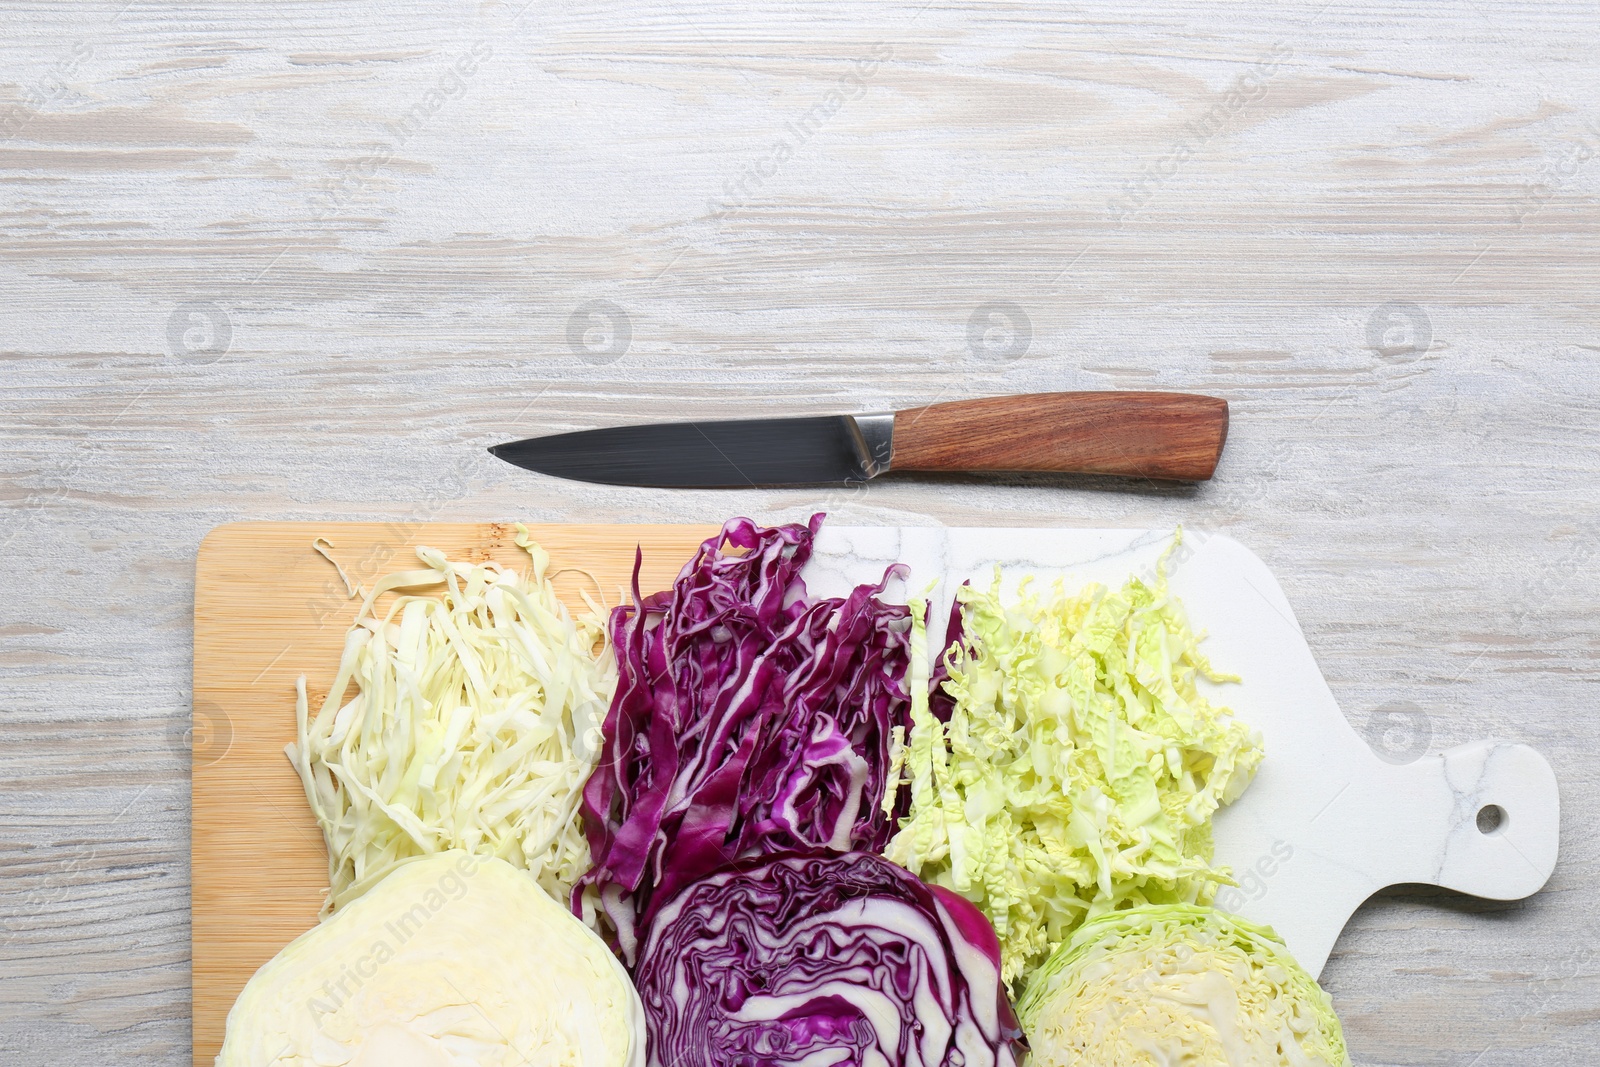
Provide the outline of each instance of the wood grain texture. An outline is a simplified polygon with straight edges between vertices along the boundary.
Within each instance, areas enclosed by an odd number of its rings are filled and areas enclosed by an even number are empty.
[[[415,549],[426,544],[454,560],[493,561],[525,572],[528,556],[514,544],[515,528],[506,524],[249,523],[223,526],[209,533],[199,548],[195,586],[194,697],[195,738],[192,766],[191,920],[193,1003],[193,1064],[211,1065],[221,1044],[227,1012],[247,979],[289,941],[314,925],[328,886],[327,852],[297,776],[282,751],[295,736],[295,679],[305,675],[312,710],[320,708],[336,672],[346,631],[358,608],[332,565],[311,548],[318,537],[352,580],[370,586],[378,576],[417,566]],[[583,612],[582,592],[614,605],[631,580],[636,548],[642,551],[641,586],[652,591],[667,586],[714,526],[533,525],[529,532],[550,553],[552,581],[571,611]]]
[[[733,513],[790,521],[823,507],[845,522],[1218,528],[1271,564],[1343,709],[1369,735],[1393,704],[1413,705],[1431,750],[1494,735],[1535,744],[1556,766],[1565,817],[1562,858],[1545,892],[1514,905],[1390,891],[1357,914],[1324,972],[1360,1065],[1589,1067],[1600,1044],[1600,612],[1600,160],[1600,61],[1592,3],[1293,0],[1278,5],[1037,0],[786,4],[724,0],[508,3],[31,0],[0,15],[0,537],[12,566],[0,605],[0,1061],[35,1067],[188,1064],[190,1053],[188,746],[194,557],[208,529],[238,519],[716,523]],[[1210,483],[1157,487],[1058,475],[893,476],[852,491],[638,491],[561,483],[507,467],[482,451],[501,440],[628,421],[894,410],[1001,393],[1120,388],[1190,390],[1230,401],[1229,445]]]
[[[1212,476],[1227,436],[1228,402],[1219,398],[1156,391],[1098,391],[1003,396],[935,404],[897,413],[894,420],[894,467],[914,471],[1035,471],[1108,475],[1165,480],[1204,481]]]

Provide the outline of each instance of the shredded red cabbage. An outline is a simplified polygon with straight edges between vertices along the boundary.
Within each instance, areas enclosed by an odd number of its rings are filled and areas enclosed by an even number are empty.
[[[745,869],[729,869],[693,884],[657,912],[634,975],[648,1021],[650,1067],[811,1067],[1015,1067],[1020,1033],[1001,984],[999,944],[986,918],[966,899],[929,885],[878,855],[856,853],[777,856]]]
[[[953,715],[956,700],[944,687],[950,677],[947,660],[948,651],[962,643],[965,635],[965,626],[959,598],[953,597],[946,629],[946,635],[941,649],[946,650],[935,658],[932,668],[929,686],[929,708],[932,715],[941,723],[948,723]],[[963,587],[970,585],[970,580],[962,582]]]
[[[602,756],[584,791],[582,809],[594,865],[574,895],[578,908],[586,886],[597,887],[601,907],[615,928],[622,956],[631,963],[653,900],[667,900],[677,889],[731,862],[791,850],[883,850],[895,826],[882,810],[893,727],[908,728],[909,610],[879,599],[896,566],[875,586],[859,586],[846,598],[809,600],[800,575],[823,517],[820,513],[808,523],[765,528],[739,517],[702,545],[669,590],[641,598],[635,567],[634,604],[616,609],[609,624],[619,666],[618,686],[606,718]]]

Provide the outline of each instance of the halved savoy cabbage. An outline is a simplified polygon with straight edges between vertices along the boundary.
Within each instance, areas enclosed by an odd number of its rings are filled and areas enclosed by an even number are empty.
[[[1032,1067],[1350,1067],[1340,1023],[1327,994],[1293,957],[1272,929],[1208,907],[1179,904],[1146,905],[1104,914],[1083,924],[1031,978],[1017,1008],[1032,1051]]]

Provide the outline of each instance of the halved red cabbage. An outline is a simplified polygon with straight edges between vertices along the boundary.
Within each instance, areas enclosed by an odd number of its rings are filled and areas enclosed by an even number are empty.
[[[646,1014],[652,1067],[1015,1067],[1019,1030],[1000,981],[999,943],[988,921],[971,903],[948,891],[933,887],[876,854],[854,853],[777,856],[753,866],[729,869],[695,883],[657,910],[634,975]]]
[[[878,586],[859,586],[846,598],[811,600],[800,577],[823,517],[820,513],[808,523],[762,528],[746,518],[733,519],[702,545],[668,591],[641,598],[635,570],[634,604],[615,609],[609,625],[619,667],[618,685],[604,726],[603,751],[583,794],[583,814],[594,865],[575,893],[573,906],[582,914],[587,886],[598,890],[599,905],[613,924],[623,958],[631,963],[652,902],[731,862],[791,850],[884,849],[895,823],[882,809],[894,731],[908,728],[909,610],[879,599],[896,566]]]

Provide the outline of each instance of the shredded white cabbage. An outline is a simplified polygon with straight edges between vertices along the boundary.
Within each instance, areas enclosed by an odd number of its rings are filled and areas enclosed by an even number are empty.
[[[547,575],[549,558],[519,524],[517,542],[531,557],[527,576],[491,563],[450,562],[436,549],[417,549],[425,568],[388,574],[366,595],[346,642],[336,678],[315,718],[310,717],[304,677],[297,684],[298,741],[285,747],[327,841],[331,889],[323,910],[324,917],[361,895],[401,864],[453,848],[502,859],[531,873],[546,892],[566,905],[574,882],[591,864],[577,813],[582,789],[598,757],[602,726],[617,678],[600,607],[585,595],[590,610],[574,620],[558,598]],[[385,592],[402,591],[380,618],[373,609]],[[442,585],[442,597],[416,592]]]

